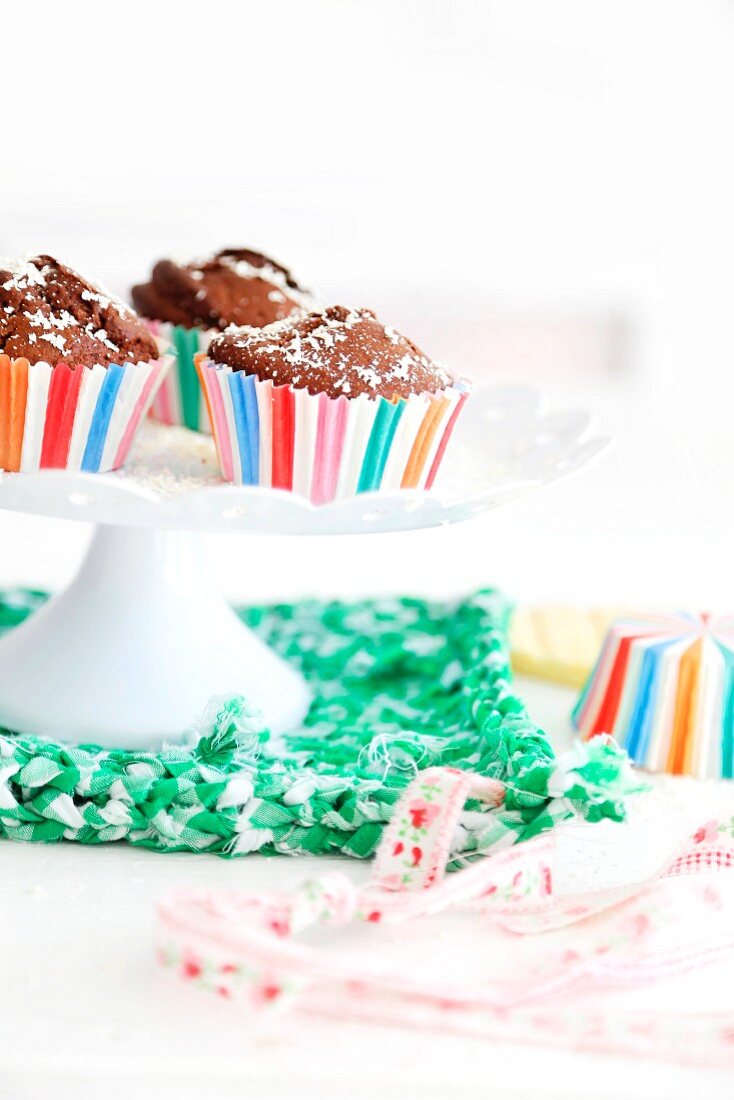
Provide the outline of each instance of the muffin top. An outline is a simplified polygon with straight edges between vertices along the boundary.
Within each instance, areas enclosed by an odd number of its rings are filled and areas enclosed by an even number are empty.
[[[138,311],[147,317],[187,327],[199,327],[224,330],[229,324],[262,326],[314,307],[313,299],[296,281],[287,269],[261,253],[246,249],[223,249],[208,259],[186,263],[162,260],[155,264],[150,282],[132,287],[132,299]]]
[[[452,379],[445,370],[429,360],[416,345],[389,326],[384,326],[370,310],[332,306],[327,309],[280,321],[261,328],[243,327],[229,329],[210,344],[209,355],[213,361],[279,385],[290,384],[296,388],[304,388],[313,394],[324,393],[333,398],[366,396],[390,399],[425,392],[433,393],[452,385]]]
[[[12,262],[0,259],[0,351],[14,358],[25,357],[32,363],[44,361],[54,365],[63,361],[76,366],[108,365],[151,360],[158,357],[157,345],[147,328],[128,306],[106,293],[51,256],[41,255],[26,261]]]

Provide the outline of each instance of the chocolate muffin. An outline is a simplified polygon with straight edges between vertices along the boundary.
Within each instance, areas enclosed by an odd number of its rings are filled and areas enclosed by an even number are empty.
[[[296,281],[287,269],[261,253],[243,248],[229,248],[205,260],[181,263],[165,259],[155,263],[150,281],[133,287],[131,294],[135,306],[145,317],[185,327],[224,330],[229,324],[263,326],[301,312],[313,305],[312,298]]]
[[[214,361],[263,380],[270,380],[277,386],[288,384],[297,389],[306,388],[310,394],[324,393],[331,398],[381,397],[391,400],[422,393],[435,393],[452,385],[452,380],[445,370],[431,361],[414,343],[391,327],[383,325],[370,310],[332,306],[322,311],[280,321],[261,328],[232,328],[211,342],[208,355]]]
[[[261,328],[233,326],[212,340],[207,354],[195,357],[215,440],[220,467],[226,481],[296,492],[317,505],[365,491],[431,488],[468,390],[464,383],[455,383],[444,369],[431,361],[413,342],[379,321],[370,310],[333,306],[321,311],[284,319]]]
[[[93,473],[118,469],[125,461],[139,425],[146,415],[170,364],[170,357],[159,354],[159,346],[146,325],[126,306],[54,258],[43,254],[23,262],[0,261],[0,470],[23,473],[56,468]]]
[[[208,259],[183,263],[165,259],[155,264],[150,281],[131,288],[133,301],[155,335],[170,344],[175,357],[173,370],[168,373],[152,405],[152,415],[161,422],[204,432],[210,431],[210,422],[201,394],[194,359],[200,353],[207,351],[212,338],[232,324],[261,326],[296,315],[313,307],[313,299],[299,285],[287,269],[264,255],[253,250],[232,248],[223,250]]]
[[[158,359],[158,348],[155,340],[145,325],[128,306],[105,292],[51,256],[41,255],[16,264],[0,260],[0,351],[12,358],[26,358],[30,364],[66,362],[74,366],[85,366],[133,363]]]

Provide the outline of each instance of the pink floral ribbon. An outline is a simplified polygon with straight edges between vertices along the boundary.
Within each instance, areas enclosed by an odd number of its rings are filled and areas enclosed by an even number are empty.
[[[344,873],[325,874],[289,894],[204,892],[178,893],[160,903],[158,957],[162,966],[179,977],[242,1005],[291,1004],[304,1011],[454,1031],[496,1039],[550,1043],[709,1064],[734,1063],[734,1013],[620,1013],[584,996],[606,988],[641,986],[734,955],[734,843],[729,826],[710,821],[667,855],[653,871],[614,886],[587,890],[563,885],[574,844],[588,844],[596,826],[568,825],[482,859],[446,876],[452,836],[470,798],[491,807],[503,802],[503,784],[452,768],[430,768],[418,774],[403,796],[386,831],[367,887],[358,890]],[[401,924],[456,909],[484,915],[492,965],[469,982],[451,973],[443,978],[430,966],[390,964],[367,938],[361,951],[339,949],[339,929],[359,919],[372,924]],[[307,928],[325,924],[334,926],[333,941],[324,950],[298,938]]]

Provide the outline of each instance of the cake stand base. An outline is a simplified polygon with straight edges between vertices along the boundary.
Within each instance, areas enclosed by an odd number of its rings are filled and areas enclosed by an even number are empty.
[[[10,730],[71,742],[93,741],[106,747],[158,749],[164,741],[178,741],[213,696],[241,694],[262,710],[267,726],[276,734],[298,725],[308,710],[311,695],[303,678],[242,624],[211,580],[198,535],[183,532],[112,526],[98,526],[78,574],[70,586],[0,642],[0,724]]]

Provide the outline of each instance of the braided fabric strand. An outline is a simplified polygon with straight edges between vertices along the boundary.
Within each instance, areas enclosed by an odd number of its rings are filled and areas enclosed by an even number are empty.
[[[372,855],[402,791],[420,769],[441,764],[470,770],[505,783],[505,802],[496,808],[469,802],[451,843],[454,862],[531,837],[576,813],[591,821],[624,817],[624,795],[633,789],[625,755],[608,739],[599,738],[557,761],[546,735],[531,721],[511,685],[507,640],[509,606],[499,593],[487,589],[465,600],[439,603],[403,598],[344,603],[315,601],[240,610],[241,618],[281,655],[298,666],[314,689],[315,700],[303,727],[277,740],[271,739],[258,714],[240,697],[213,701],[183,743],[151,753],[59,744],[0,730],[0,836],[23,841],[69,840],[91,845],[121,840],[158,851],[207,851],[230,857],[257,851],[266,854],[337,853],[363,858]],[[45,601],[45,593],[15,590],[0,592],[0,631],[11,629]]]

